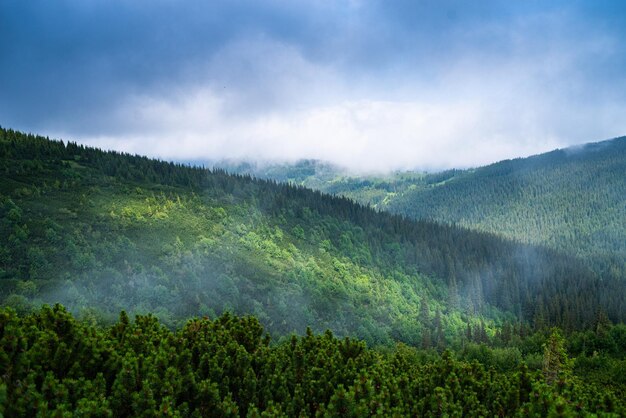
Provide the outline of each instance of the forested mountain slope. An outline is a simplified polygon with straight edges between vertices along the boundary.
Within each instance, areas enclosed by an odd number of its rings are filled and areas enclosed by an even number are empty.
[[[570,329],[591,325],[601,310],[616,322],[625,318],[624,282],[597,275],[577,259],[549,250],[523,245],[485,234],[425,221],[413,221],[360,206],[345,198],[329,196],[300,187],[239,176],[94,149],[8,130],[0,130],[0,295],[3,303],[24,311],[43,302],[62,302],[81,316],[91,318],[111,317],[122,309],[134,312],[153,312],[172,325],[194,315],[215,315],[227,310],[256,315],[275,335],[304,330],[307,324],[318,330],[329,328],[341,335],[356,335],[378,344],[398,340],[414,344],[442,345],[471,327],[481,327],[481,317],[489,328],[506,320],[521,320],[540,326],[551,323]]]
[[[267,178],[291,181],[329,193],[342,195],[376,208],[401,214],[416,219],[429,219],[498,234],[527,243],[544,245],[583,258],[598,271],[626,278],[626,137],[551,152],[527,158],[508,160],[472,170],[451,170],[439,173],[399,172],[386,175],[351,176],[341,169],[318,162],[304,161],[292,166],[284,165],[257,168],[241,165],[237,169]]]
[[[383,207],[387,200],[411,187],[415,187],[420,184],[434,181],[431,174],[413,171],[400,171],[389,173],[368,174],[364,173],[354,173],[347,169],[319,160],[301,160],[291,163],[270,163],[221,160],[223,161],[203,161],[198,162],[209,167],[215,167],[236,174],[247,174],[256,178],[274,180],[280,182],[286,182],[331,194],[344,196],[363,204],[376,208]],[[449,177],[453,173],[460,172],[460,170],[453,170],[442,174]],[[437,174],[437,178],[441,175]]]
[[[497,233],[529,243],[538,243],[569,252],[581,257],[598,257],[612,259],[614,266],[619,266],[621,276],[625,277],[626,249],[626,137],[552,152],[522,159],[508,160],[473,170],[459,172],[444,181],[427,186],[409,189],[387,201],[385,209],[419,219],[430,219],[455,223],[484,231]]]

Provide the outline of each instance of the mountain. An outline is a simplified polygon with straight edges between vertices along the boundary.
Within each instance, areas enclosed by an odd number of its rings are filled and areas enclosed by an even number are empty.
[[[583,259],[597,271],[622,278],[626,276],[626,136],[611,140],[558,150],[530,157],[503,161],[480,168],[465,170],[450,170],[438,173],[400,172],[376,176],[352,176],[341,170],[325,171],[322,176],[313,169],[306,178],[294,177],[291,181],[334,194],[345,196],[378,209],[404,215],[414,219],[428,219],[501,235],[524,243],[547,246]],[[325,167],[321,162],[302,162],[291,167],[277,166],[250,173],[283,181],[286,173],[302,171],[301,165]]]
[[[230,173],[237,174],[250,175],[256,178],[274,180],[280,182],[287,182],[314,189],[323,189],[333,182],[339,177],[348,175],[349,171],[346,169],[336,165],[318,160],[312,160],[299,160],[293,163],[284,162],[279,163],[231,160],[205,161],[191,161],[188,163],[224,170]]]
[[[594,272],[577,258],[550,249],[522,244],[492,235],[429,221],[415,221],[368,208],[343,197],[332,196],[297,186],[117,153],[0,129],[0,296],[2,303],[24,312],[44,302],[62,302],[80,317],[95,321],[112,321],[122,308],[132,313],[152,312],[172,327],[197,314],[213,317],[226,311],[256,315],[275,336],[302,331],[308,326],[320,331],[328,328],[340,335],[356,335],[376,345],[402,341],[416,345],[437,346],[456,341],[470,327],[489,334],[505,322],[521,322],[538,327],[556,323],[569,330],[594,324],[600,313],[617,322],[626,318],[623,297],[626,283]]]
[[[496,233],[531,244],[542,244],[586,258],[600,258],[617,269],[616,273],[626,278],[626,136],[612,140],[559,150],[527,158],[504,161],[481,168],[453,173],[449,178],[420,187],[410,188],[388,200],[384,205],[385,209],[419,219],[430,219],[458,224],[483,231]]]

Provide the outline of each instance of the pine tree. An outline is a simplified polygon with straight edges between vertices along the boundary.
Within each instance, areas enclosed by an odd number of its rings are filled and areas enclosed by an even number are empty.
[[[550,336],[545,344],[544,343],[543,367],[542,371],[546,382],[550,385],[561,382],[562,382],[571,375],[571,363],[568,358],[565,348],[565,340],[558,328],[553,328]]]

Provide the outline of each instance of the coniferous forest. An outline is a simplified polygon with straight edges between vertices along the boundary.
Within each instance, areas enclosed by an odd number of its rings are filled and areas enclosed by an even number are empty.
[[[513,239],[456,225],[383,212],[342,197],[328,195],[300,186],[92,148],[0,128],[0,299],[2,306],[0,328],[0,412],[7,416],[56,415],[73,412],[87,416],[316,416],[474,416],[624,414],[626,389],[626,277],[619,261],[596,253],[567,251],[567,246]],[[607,259],[609,268],[598,267]]]
[[[303,336],[292,336],[277,344],[272,342],[256,319],[225,314],[215,319],[191,319],[181,328],[173,331],[166,328],[153,316],[138,316],[132,321],[123,311],[115,324],[102,328],[76,319],[58,304],[21,318],[7,308],[0,311],[0,364],[4,372],[0,389],[0,411],[7,416],[62,416],[71,413],[81,416],[345,416],[582,416],[597,413],[607,416],[623,416],[626,412],[623,352],[614,351],[616,339],[626,340],[626,326],[609,326],[589,335],[574,332],[567,341],[558,330],[520,340],[514,349],[470,345],[457,353],[419,350],[400,343],[385,350],[372,350],[363,341],[336,337],[329,331],[315,336],[309,329]],[[597,345],[604,352],[587,358],[579,351],[575,361],[568,356],[567,350],[579,350],[580,338]],[[521,349],[538,358],[538,364],[519,361]],[[535,340],[545,341],[539,348]]]
[[[623,175],[626,170],[626,136],[610,140],[557,150],[530,157],[503,161],[482,167],[464,170],[453,169],[437,173],[399,172],[383,175],[350,176],[342,169],[315,161],[302,161],[296,164],[286,164],[263,167],[221,164],[229,170],[242,173],[253,173],[262,177],[300,184],[332,194],[345,196],[376,208],[417,219],[428,219],[497,234],[526,243],[546,246],[578,256],[595,270],[621,276],[626,275],[626,232],[624,195],[626,195],[626,182]]]

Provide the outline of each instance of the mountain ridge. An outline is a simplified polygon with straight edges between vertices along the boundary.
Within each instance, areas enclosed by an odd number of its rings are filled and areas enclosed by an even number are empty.
[[[43,302],[62,302],[75,312],[89,318],[113,316],[120,310],[156,313],[163,321],[175,325],[192,315],[216,315],[226,311],[256,315],[274,334],[283,335],[312,326],[319,331],[329,327],[339,335],[356,335],[374,344],[388,344],[394,341],[439,346],[453,341],[469,327],[486,327],[493,333],[504,321],[544,326],[557,323],[567,329],[591,325],[601,310],[616,322],[626,317],[622,283],[601,276],[586,268],[580,260],[546,249],[519,244],[491,235],[375,211],[342,197],[334,197],[297,186],[158,161],[139,156],[104,151],[3,129],[0,133],[0,198],[1,266],[0,293],[3,303],[24,311]]]
[[[626,274],[626,232],[623,220],[626,216],[626,183],[623,176],[626,171],[626,136],[570,147],[531,156],[504,160],[481,167],[462,170],[454,169],[436,173],[398,172],[383,176],[351,176],[342,172],[325,172],[322,177],[314,173],[305,178],[290,179],[298,183],[333,194],[343,195],[361,203],[416,219],[429,219],[502,235],[508,238],[535,245],[545,245],[587,259],[599,272],[616,267],[622,276]],[[278,166],[252,175],[282,180],[298,168],[285,167],[282,175]]]

